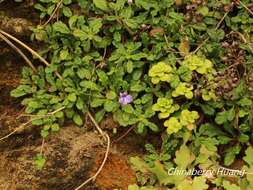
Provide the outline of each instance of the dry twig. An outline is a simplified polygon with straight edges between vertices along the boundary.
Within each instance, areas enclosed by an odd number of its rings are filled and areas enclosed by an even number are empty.
[[[253,11],[252,13],[251,9],[248,8],[244,3],[239,0],[239,3],[250,13],[253,17]]]
[[[196,54],[199,50],[202,46],[203,47],[210,38],[211,37],[207,37],[193,52],[190,54]],[[230,12],[226,12],[221,19],[217,25],[216,24],[215,30],[219,29],[220,26],[228,14]]]
[[[107,160],[109,154],[110,146],[110,138],[108,134],[104,132],[103,131],[99,126],[93,117],[90,112],[87,112],[88,115],[91,120],[100,134],[104,139],[105,140],[107,141],[107,146],[105,154],[103,161],[100,166],[96,173],[91,177],[84,182],[76,188],[74,189],[76,190],[80,190],[83,186],[87,184],[91,181],[95,181],[98,175],[99,175],[103,168]]]
[[[32,63],[22,51],[9,40],[3,35],[0,33],[0,38],[1,38],[11,47],[18,53],[20,54],[20,55],[32,69],[34,72],[38,72],[37,71],[33,64]]]
[[[53,18],[56,13],[59,9],[62,4],[63,0],[59,1],[56,7],[50,17],[43,25],[44,26],[46,26]]]
[[[10,133],[7,135],[1,138],[0,137],[0,141],[1,141],[9,137],[14,134],[18,131],[21,130],[28,125],[34,121],[40,119],[46,118],[53,115],[58,112],[64,109],[66,107],[62,107],[54,111],[47,114],[48,115],[36,116],[35,114],[35,118],[33,118],[29,120],[25,123],[22,124]]]
[[[0,33],[5,36],[11,39],[19,44],[23,47],[25,48],[35,56],[42,62],[47,66],[51,65],[41,56],[35,51],[25,44],[10,34],[0,29]],[[56,73],[57,77],[60,79],[62,79],[62,77],[57,71]]]

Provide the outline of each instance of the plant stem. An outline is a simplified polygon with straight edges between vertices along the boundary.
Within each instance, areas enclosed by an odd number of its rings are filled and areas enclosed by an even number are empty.
[[[42,62],[47,66],[51,65],[41,56],[35,51],[25,44],[10,34],[7,33],[0,29],[0,32],[1,34],[6,36],[13,40],[25,48],[29,51],[35,56]],[[61,75],[56,71],[55,74],[56,74],[58,78],[62,80],[63,79]]]
[[[9,40],[3,35],[0,33],[0,38],[1,38],[11,47],[19,54],[20,54],[20,55],[25,61],[32,69],[34,72],[38,72],[37,71],[33,64],[32,63],[22,51]]]

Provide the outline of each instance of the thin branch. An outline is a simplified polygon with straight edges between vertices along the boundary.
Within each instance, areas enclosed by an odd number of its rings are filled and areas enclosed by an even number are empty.
[[[44,146],[45,142],[45,138],[43,138],[42,141],[42,143],[40,151],[40,155],[44,154],[43,153]]]
[[[1,33],[6,36],[13,40],[25,48],[29,51],[35,56],[42,62],[47,66],[51,65],[41,56],[35,51],[19,40],[10,34],[5,32],[4,31],[0,29],[0,33]],[[55,72],[58,78],[62,80],[63,79],[61,75],[56,71],[57,72]]]
[[[99,175],[103,168],[107,160],[109,154],[110,146],[110,138],[108,134],[102,131],[102,130],[97,123],[89,111],[87,113],[89,117],[95,126],[98,131],[102,136],[106,141],[107,139],[107,147],[103,161],[100,166],[96,173],[91,177],[84,182],[79,186],[76,188],[74,189],[76,190],[80,190],[83,186],[87,184],[91,181],[95,181],[98,175]]]
[[[63,107],[61,108],[49,113],[49,114],[41,116],[36,117],[31,119],[25,123],[22,124],[10,133],[7,135],[1,138],[0,137],[0,141],[1,141],[9,137],[14,134],[18,131],[22,129],[28,125],[29,124],[36,120],[46,118],[53,115],[58,112],[62,110],[63,109],[65,108]]]
[[[200,49],[203,47],[210,38],[211,37],[208,37],[199,45],[198,46],[192,53],[192,54],[196,54],[199,50]]]
[[[53,18],[57,11],[60,7],[62,4],[63,0],[62,0],[59,2],[58,3],[56,7],[50,17],[43,25],[44,26],[46,26]]]
[[[125,133],[115,140],[114,139],[113,143],[116,143],[120,141],[121,140],[131,132],[135,127],[135,125],[134,125],[128,129]]]
[[[196,54],[199,50],[201,48],[205,45],[210,38],[211,37],[207,37],[193,52],[190,54]],[[230,12],[226,12],[221,19],[217,25],[216,24],[215,30],[217,30],[220,26],[228,14]]]
[[[243,41],[248,47],[251,51],[253,54],[253,47],[251,46],[251,42],[248,41],[243,34],[239,32],[234,32],[234,31],[228,34],[236,34],[240,36],[240,37]]]
[[[58,112],[63,111],[61,110],[65,109],[64,105],[63,107],[61,107],[52,112],[47,113],[49,114],[40,115],[26,114],[19,114],[21,115],[17,117],[19,118],[24,117],[48,117],[53,115]]]
[[[243,3],[239,0],[240,4],[253,16],[253,12]]]
[[[98,124],[97,123],[91,113],[88,111],[87,114],[91,120],[92,122],[95,126],[98,131],[102,136],[104,139],[105,140],[106,140],[105,135],[105,134]]]
[[[0,33],[0,38],[1,38],[11,47],[19,54],[32,69],[34,72],[38,72],[37,71],[33,64],[32,63],[22,51],[9,40],[3,35]]]
[[[24,123],[18,127],[10,133],[7,135],[1,138],[0,137],[0,141],[4,141],[2,140],[6,139],[17,132],[17,131],[21,130],[26,126],[32,122],[34,120],[29,120],[28,122]]]

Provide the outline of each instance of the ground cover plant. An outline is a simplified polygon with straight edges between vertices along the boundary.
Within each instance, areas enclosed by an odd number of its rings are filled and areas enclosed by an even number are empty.
[[[25,111],[31,118],[32,125],[41,127],[41,136],[46,140],[50,133],[58,132],[66,120],[71,120],[80,127],[84,125],[83,115],[93,113],[97,124],[109,115],[123,128],[130,127],[141,136],[156,135],[162,140],[161,146],[146,144],[147,155],[143,158],[137,157],[129,158],[138,178],[138,184],[133,184],[128,187],[129,190],[150,189],[192,190],[220,189],[231,190],[253,190],[253,169],[252,126],[253,68],[252,25],[253,21],[252,2],[248,0],[86,0],[39,0],[33,6],[40,14],[41,24],[32,28],[31,40],[43,44],[39,52],[42,57],[50,63],[45,66],[39,65],[35,71],[30,67],[23,67],[22,78],[19,86],[11,92],[11,96],[19,98],[25,107]],[[220,166],[228,168],[246,170],[245,176],[199,175],[167,175],[170,168],[206,170],[218,170]],[[46,158],[40,153],[35,159],[38,168],[43,169]],[[233,168],[240,160],[240,168]],[[116,133],[120,129],[114,128],[112,132]]]

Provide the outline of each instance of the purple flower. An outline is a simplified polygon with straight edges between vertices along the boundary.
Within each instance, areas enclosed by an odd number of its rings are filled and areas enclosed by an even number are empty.
[[[129,4],[133,3],[133,0],[128,0],[128,3],[131,3]]]
[[[120,93],[119,99],[119,103],[122,105],[126,105],[132,102],[133,100],[132,96],[130,94],[129,96],[127,92],[122,92],[124,93]]]

